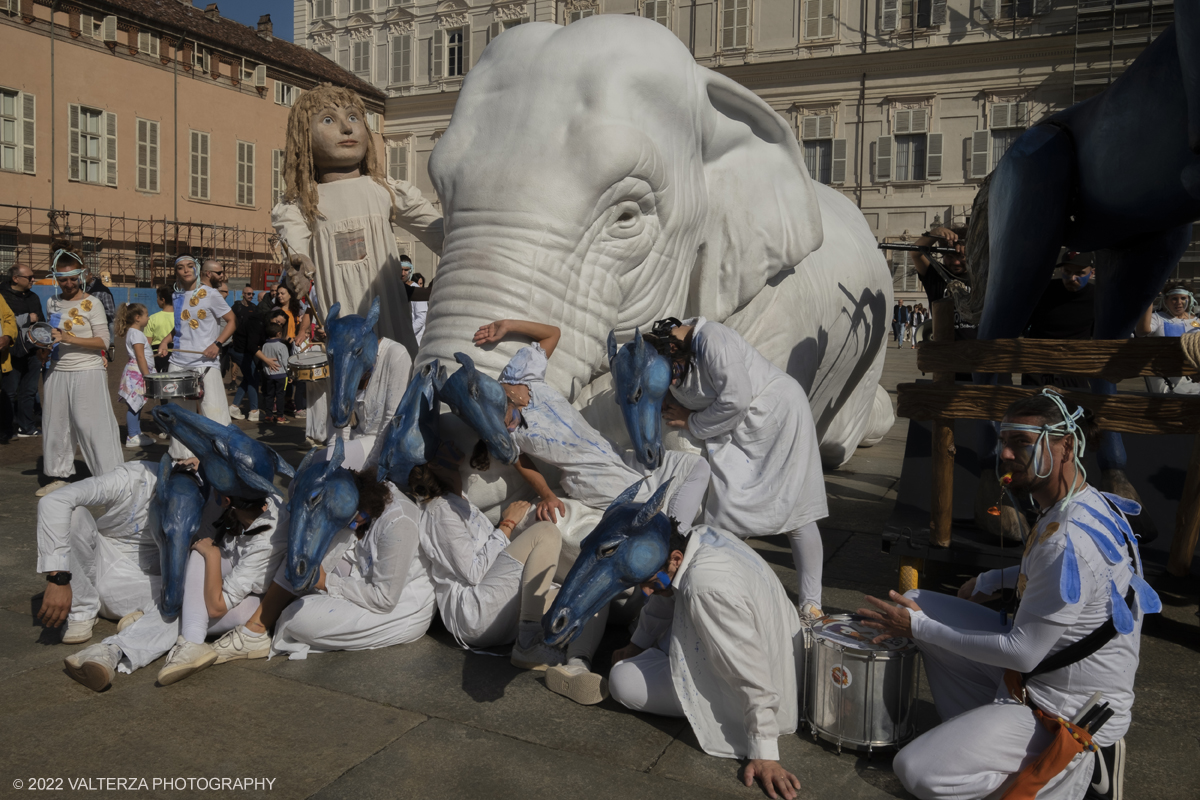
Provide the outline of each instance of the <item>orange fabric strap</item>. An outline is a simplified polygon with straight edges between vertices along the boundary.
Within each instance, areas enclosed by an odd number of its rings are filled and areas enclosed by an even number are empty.
[[[1039,791],[1052,779],[1066,768],[1076,755],[1086,750],[1094,750],[1090,733],[1061,718],[1046,714],[1034,706],[1030,706],[1036,718],[1055,737],[1047,748],[1018,774],[1016,782],[1003,795],[1004,800],[1033,800]],[[1020,674],[1012,670],[1006,670],[1004,678],[1007,687],[1014,698],[1028,705]]]

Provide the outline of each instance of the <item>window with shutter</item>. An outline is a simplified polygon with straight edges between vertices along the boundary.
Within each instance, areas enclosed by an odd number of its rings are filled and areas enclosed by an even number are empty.
[[[139,191],[150,192],[158,191],[159,122],[137,119],[137,172],[136,187]]]
[[[875,181],[880,182],[887,182],[892,180],[892,176],[894,141],[892,136],[881,136],[876,140],[875,155]]]
[[[1032,17],[1035,11],[1035,0],[997,0],[991,0],[991,4],[994,11],[990,18],[997,19],[1016,19]],[[987,5],[986,1],[983,5]]]
[[[408,169],[408,158],[409,148],[407,144],[394,144],[388,147],[388,175],[390,179],[407,181],[409,172]]]
[[[371,63],[370,59],[371,49],[371,44],[370,40],[356,40],[351,43],[352,61],[352,70],[355,74],[369,79],[371,71]]]
[[[749,15],[750,11],[749,0],[721,0],[722,15],[721,20],[721,49],[744,49],[748,47],[749,39]]]
[[[465,72],[467,43],[466,38],[467,28],[455,28],[445,30],[446,56],[445,77],[461,77]]]
[[[289,107],[293,106],[298,96],[298,88],[282,81],[276,80],[275,85],[275,103],[284,106]]]
[[[1024,102],[1010,102],[992,104],[989,115],[990,139],[990,155],[987,159],[987,170],[994,169],[1005,153],[1024,131],[1028,124],[1028,104]]]
[[[7,90],[0,90],[0,169],[7,171],[21,171],[21,143],[22,123],[20,117],[21,93]]]
[[[836,34],[836,18],[837,0],[804,0],[805,22],[804,35],[806,39],[830,38]]]
[[[283,168],[284,154],[282,150],[274,149],[272,153],[272,207],[278,205],[282,200],[284,191],[283,172]]]
[[[27,174],[36,174],[36,110],[35,95],[28,93],[22,93],[21,97],[22,111],[22,129],[21,133],[22,153],[22,169]]]
[[[71,104],[69,108],[69,124],[70,128],[69,145],[70,152],[69,173],[70,179],[89,183],[102,184],[107,182],[107,171],[105,155],[107,130],[104,111]]]
[[[351,0],[351,13],[372,11],[372,0]]]
[[[159,34],[147,31],[139,31],[138,36],[138,46],[139,52],[155,57],[160,56],[160,39]]]
[[[892,32],[927,28],[935,24],[933,20],[934,6],[937,0],[880,0],[880,32]],[[942,14],[944,18],[944,0]]]
[[[927,138],[925,134],[911,134],[894,136],[893,180],[898,182],[907,181],[925,181],[926,172]]]
[[[899,16],[899,6],[900,0],[880,0],[879,5],[880,12],[879,27],[881,33],[893,32],[899,29],[900,25]]]
[[[237,141],[237,204],[242,205],[253,206],[255,202],[254,183],[254,164],[255,144]]]
[[[445,32],[440,29],[436,29],[433,33],[431,52],[431,72],[432,80],[439,80],[445,77],[445,59],[444,55],[445,45]]]
[[[593,16],[596,13],[594,9],[589,8],[574,11],[569,14],[569,22],[576,22],[582,19]]]
[[[990,171],[990,164],[989,149],[991,132],[987,129],[973,132],[971,142],[971,154],[970,177],[974,179],[984,178]]]
[[[643,7],[643,16],[653,20],[666,27],[670,28],[669,21],[669,4],[668,0],[645,0]]]
[[[412,37],[409,33],[391,37],[391,70],[390,83],[397,85],[408,85],[412,83]]]
[[[926,178],[931,181],[942,180],[943,144],[943,133],[929,133],[927,137],[926,170]]]
[[[104,116],[105,138],[105,182],[108,186],[117,187],[117,114],[110,112],[105,112]]]
[[[314,19],[320,19],[334,16],[334,0],[314,0],[313,5],[313,15]]]
[[[843,138],[832,139],[832,153],[831,184],[840,185],[846,183],[847,163],[847,140]]]
[[[203,200],[209,200],[209,153],[210,134],[192,130],[190,134],[190,183],[189,196],[194,199]]]
[[[69,156],[68,162],[69,180],[76,181],[81,180],[80,125],[81,119],[80,106],[69,104],[68,120],[69,124],[68,144]]]
[[[501,28],[501,32],[522,24],[529,23],[529,17],[523,17],[514,19],[506,20],[500,23]]]
[[[947,20],[947,0],[932,0],[930,15],[930,26],[940,26],[945,24]]]

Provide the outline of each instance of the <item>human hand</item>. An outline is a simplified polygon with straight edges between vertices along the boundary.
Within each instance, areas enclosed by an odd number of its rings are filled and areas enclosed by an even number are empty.
[[[621,661],[635,657],[645,650],[631,642],[631,643],[614,651],[612,657],[612,664],[614,665]]]
[[[768,797],[775,799],[781,796],[787,800],[793,800],[801,786],[799,779],[794,775],[784,769],[778,761],[761,759],[752,759],[746,766],[743,773],[743,782],[748,787],[752,786],[755,779],[759,781]]]
[[[212,552],[217,550],[212,538],[208,537],[198,538],[192,545],[191,549],[206,557]]]
[[[202,354],[205,359],[215,359],[219,357],[220,353],[220,346],[215,342],[206,347]]]
[[[929,244],[936,240],[943,240],[947,246],[954,246],[958,240],[958,235],[948,228],[943,226],[931,229],[927,235],[922,237],[917,244]]]
[[[686,428],[692,412],[675,402],[668,399],[664,404],[662,412],[662,416],[670,428]]]
[[[502,515],[501,523],[508,521],[515,523],[519,523],[525,516],[531,506],[530,502],[522,501],[515,501],[506,508]]]
[[[11,337],[7,336],[0,336],[0,353],[6,350],[12,345],[13,341]]]
[[[51,330],[51,335],[52,343],[58,343],[62,341],[64,337],[62,331],[56,327]]]
[[[856,612],[870,620],[863,623],[868,627],[881,631],[881,635],[872,640],[875,644],[890,638],[912,638],[911,612],[922,610],[914,601],[893,590],[888,596],[899,605],[892,605],[869,595],[865,599],[874,606],[876,610],[861,608]]]
[[[160,357],[166,357],[169,353],[167,340],[163,340],[157,347],[156,354]]]
[[[279,362],[273,358],[266,358],[264,362],[268,367],[270,369],[277,372],[280,368]]]
[[[199,469],[199,461],[198,457],[193,456],[193,457],[181,460],[175,461],[172,466],[181,467],[193,470],[194,471]]]
[[[61,586],[47,582],[41,606],[36,618],[47,627],[58,627],[66,621],[70,611],[73,595],[69,584]]]
[[[473,342],[475,346],[481,347],[487,344],[498,342],[510,331],[509,320],[498,320],[482,326],[474,333]]]
[[[997,598],[1000,593],[982,594],[976,591],[978,576],[971,578],[962,585],[958,590],[957,595],[959,598],[966,599],[976,603],[985,603]]]
[[[537,519],[540,521],[549,521],[553,523],[557,523],[557,516],[566,516],[566,511],[565,504],[558,498],[552,495],[551,497],[545,498],[538,503],[537,510]]]

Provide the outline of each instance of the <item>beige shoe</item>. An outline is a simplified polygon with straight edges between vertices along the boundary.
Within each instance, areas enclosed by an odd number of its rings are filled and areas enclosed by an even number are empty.
[[[805,602],[799,609],[799,615],[802,623],[810,626],[814,624],[825,616],[821,608],[813,602]]]
[[[239,625],[225,634],[212,644],[212,648],[217,654],[216,665],[233,660],[266,658],[269,654],[272,640],[271,636],[265,633],[259,636],[250,635],[249,631],[243,626]]]
[[[561,665],[549,667],[546,671],[545,681],[548,689],[583,705],[590,705],[600,703],[609,696],[607,680],[598,674],[591,672],[584,666]]]
[[[68,481],[62,480],[55,480],[36,491],[34,496],[43,497],[59,489],[69,485]]]
[[[81,644],[89,641],[92,637],[94,625],[98,619],[94,617],[88,620],[77,621],[73,620],[69,620],[64,631],[62,639],[62,643],[67,644]]]
[[[192,643],[179,634],[176,644],[168,654],[166,660],[157,677],[158,683],[163,686],[170,685],[206,668],[216,662],[217,652],[207,644]]]
[[[100,643],[88,647],[64,659],[64,665],[69,677],[98,693],[111,685],[121,653],[119,648],[110,644]]]
[[[140,609],[122,617],[117,624],[117,632],[120,633],[141,618],[145,614]]]

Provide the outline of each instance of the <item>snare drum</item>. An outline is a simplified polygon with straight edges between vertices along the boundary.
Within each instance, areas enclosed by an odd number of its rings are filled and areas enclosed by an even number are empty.
[[[843,745],[870,753],[874,749],[898,747],[914,737],[918,686],[919,652],[915,644],[907,638],[891,638],[877,645],[870,642],[878,633],[849,614],[825,617],[812,628],[811,638],[807,637],[806,717],[815,737],[819,735],[837,745],[839,753]]]
[[[27,329],[26,334],[27,341],[33,346],[49,350],[52,346],[52,335],[53,329],[50,324],[43,322],[36,322]]]
[[[144,376],[147,397],[158,399],[185,398],[196,398],[201,396],[202,377],[200,372],[192,370],[175,372],[155,373]]]
[[[292,355],[288,360],[287,369],[289,378],[296,381],[315,381],[329,378],[330,370],[327,354],[321,350],[314,349]]]

